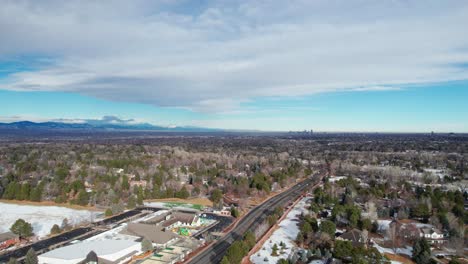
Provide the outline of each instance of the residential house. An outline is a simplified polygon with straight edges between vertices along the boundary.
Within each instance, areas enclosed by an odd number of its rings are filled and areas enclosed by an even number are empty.
[[[447,240],[443,232],[436,228],[430,228],[426,227],[420,229],[420,237],[424,238],[430,243],[434,245],[435,244],[442,244],[446,242]]]
[[[368,232],[366,231],[361,231],[357,229],[351,229],[353,230],[344,233],[338,237],[337,238],[338,240],[349,241],[356,247],[360,246],[367,247],[367,245],[369,241],[368,236]]]

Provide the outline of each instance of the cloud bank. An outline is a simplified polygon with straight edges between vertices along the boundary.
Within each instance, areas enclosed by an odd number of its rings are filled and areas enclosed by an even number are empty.
[[[34,58],[33,69],[19,70],[0,82],[0,88],[23,91],[61,91],[79,93],[109,100],[143,103],[166,107],[178,107],[207,112],[220,112],[239,108],[240,104],[263,97],[300,96],[339,91],[361,91],[398,89],[401,84],[418,84],[468,79],[468,35],[465,30],[468,23],[468,1],[433,1],[309,0],[219,1],[212,2],[183,0],[143,1],[1,1],[0,18],[0,61]]]
[[[49,118],[33,116],[13,115],[15,116],[0,116],[0,122],[9,123],[21,121],[44,122],[56,122],[74,124],[87,123],[93,125],[102,125],[106,124],[119,125],[131,125],[144,124],[144,122],[139,120],[133,119],[124,119],[117,116],[113,116],[111,115],[93,119],[85,119],[77,118],[73,119],[61,118]]]

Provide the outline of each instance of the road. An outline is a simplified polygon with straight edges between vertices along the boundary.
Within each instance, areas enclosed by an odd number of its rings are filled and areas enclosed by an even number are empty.
[[[218,223],[209,228],[203,231],[196,235],[193,237],[199,239],[203,238],[203,234],[207,233],[208,232],[220,232],[226,228],[233,222],[234,218],[229,216],[222,216],[212,213],[203,213],[204,217],[210,219],[216,220],[217,222]]]
[[[319,182],[321,178],[317,174],[313,177],[309,178],[302,182],[295,185],[286,191],[268,200],[254,208],[245,216],[239,221],[235,228],[217,241],[204,251],[190,260],[188,264],[206,264],[211,263],[216,264],[221,261],[227,250],[234,241],[242,239],[244,234],[249,230],[253,230],[261,224],[268,216],[272,214],[277,206],[285,207],[289,202],[298,198],[305,189]]]

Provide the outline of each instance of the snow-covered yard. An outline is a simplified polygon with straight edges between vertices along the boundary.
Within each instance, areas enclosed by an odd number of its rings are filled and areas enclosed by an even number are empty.
[[[404,247],[406,248],[396,248],[396,253],[405,255],[410,256],[412,255],[412,247],[408,246]],[[372,246],[374,247],[382,254],[386,253],[395,254],[395,252],[390,248],[382,247],[376,243]]]
[[[384,232],[388,230],[389,228],[389,226],[392,220],[380,219],[377,220],[378,225],[378,229],[380,232]]]
[[[336,182],[340,180],[345,179],[348,177],[346,176],[333,176],[329,178],[328,181],[331,182]]]
[[[61,225],[63,219],[67,218],[70,224],[78,224],[87,221],[94,221],[98,215],[102,215],[102,213],[85,210],[77,210],[63,207],[53,206],[44,206],[22,205],[3,203],[0,202],[0,210],[1,214],[0,221],[0,233],[7,232],[11,226],[17,219],[21,218],[32,224],[34,233],[40,237],[43,237],[49,234],[52,227],[55,224]]]
[[[294,241],[299,233],[298,220],[298,216],[303,212],[307,212],[306,205],[308,204],[305,202],[311,198],[303,198],[287,215],[285,219],[279,223],[279,228],[273,232],[273,234],[266,241],[262,246],[259,251],[255,252],[250,258],[252,263],[276,263],[279,259],[283,258],[287,259],[293,247],[296,246]],[[271,256],[272,248],[275,243],[276,243],[279,249],[278,252],[279,256]],[[280,242],[284,242],[287,248],[281,251]],[[266,258],[268,259],[267,261],[263,260]]]

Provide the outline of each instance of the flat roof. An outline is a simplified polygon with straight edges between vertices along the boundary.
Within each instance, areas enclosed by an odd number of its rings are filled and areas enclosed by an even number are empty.
[[[164,252],[172,254],[181,254],[186,252],[190,250],[190,249],[178,246],[174,246],[172,245],[167,247],[166,246],[163,250],[162,248],[162,252]]]
[[[148,259],[144,260],[141,264],[158,264],[163,263],[167,263],[169,262],[165,261],[154,259]]]
[[[128,223],[127,228],[120,233],[127,234],[145,237],[146,239],[150,240],[155,243],[160,244],[164,244],[177,237],[178,236],[170,231],[164,231],[161,226],[157,225],[153,225],[140,223]]]
[[[40,255],[42,257],[52,258],[59,259],[68,260],[81,259],[85,259],[87,254],[91,251],[94,251],[99,257],[113,254],[118,253],[136,245],[139,245],[140,243],[130,240],[120,240],[105,239],[101,240],[85,241],[78,243],[59,248]]]
[[[165,262],[170,262],[179,258],[181,256],[178,254],[174,254],[167,252],[158,252],[151,256],[150,259],[155,260],[157,260]]]

